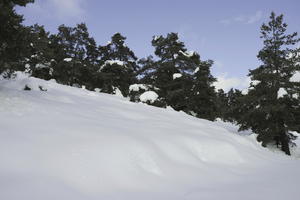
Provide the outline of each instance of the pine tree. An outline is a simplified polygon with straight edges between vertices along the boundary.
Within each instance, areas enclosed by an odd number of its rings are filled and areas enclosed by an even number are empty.
[[[119,33],[117,33],[112,36],[111,41],[107,45],[99,47],[100,57],[99,67],[98,74],[98,83],[100,88],[102,92],[110,93],[114,93],[117,88],[121,91],[124,96],[128,96],[129,92],[129,87],[131,84],[136,82],[137,58],[132,50],[128,47],[125,44],[126,37],[123,36]]]
[[[288,155],[290,155],[290,150],[289,146],[293,138],[289,131],[294,124],[299,124],[299,121],[296,121],[295,110],[299,110],[299,102],[296,97],[297,84],[290,81],[290,79],[299,65],[295,61],[295,56],[299,53],[299,49],[290,49],[300,40],[296,38],[297,33],[290,34],[286,34],[287,24],[283,22],[283,15],[276,16],[272,11],[269,24],[263,24],[261,28],[261,36],[264,40],[264,48],[258,53],[258,58],[262,63],[258,68],[250,71],[249,75],[256,84],[251,84],[248,94],[243,101],[243,110],[244,114],[239,122],[241,125],[241,129],[251,128],[254,132],[258,134],[257,140],[262,142],[262,145],[265,146],[272,143],[276,143],[278,147]]]
[[[194,52],[188,52],[183,42],[179,41],[178,35],[175,33],[169,33],[166,37],[160,36],[153,37],[152,44],[155,49],[155,55],[160,59],[152,63],[152,69],[151,67],[146,70],[151,73],[148,73],[144,79],[151,79],[155,87],[159,88],[159,96],[165,98],[166,104],[172,106],[176,110],[180,110],[187,111],[188,107],[188,103],[187,99],[192,86],[192,77],[193,73],[196,68],[199,61],[199,55]]]
[[[89,89],[94,89],[93,74],[97,73],[96,72],[96,66],[98,62],[97,60],[99,55],[96,43],[94,39],[89,36],[88,30],[85,24],[81,23],[74,27],[68,27],[61,25],[58,29],[58,34],[51,36],[51,45],[53,49],[54,53],[54,59],[56,64],[54,66],[53,77],[61,83],[69,85],[74,85],[81,86],[85,85]]]
[[[179,41],[178,35],[175,33],[169,33],[166,37],[158,36],[153,37],[152,44],[155,49],[155,54],[159,59],[155,61],[151,56],[146,59],[139,60],[141,67],[139,74],[141,78],[140,81],[143,83],[150,84],[159,89],[158,93],[161,99],[165,101],[165,104],[172,107],[176,110],[181,110],[187,113],[200,117],[212,120],[216,118],[216,95],[212,83],[216,80],[210,73],[210,68],[212,65],[212,61],[201,61],[198,53],[187,51],[183,42]]]
[[[45,31],[44,27],[36,24],[28,28],[30,29],[30,36],[29,40],[30,42],[30,46],[28,49],[28,54],[26,64],[26,70],[30,70],[32,75],[32,76],[43,79],[48,80],[52,78],[52,73],[53,71],[52,66],[53,56],[54,58],[53,49],[49,46],[51,46],[50,35],[50,33]]]
[[[234,122],[238,121],[238,120],[243,113],[241,108],[243,107],[242,104],[242,100],[244,96],[240,90],[231,88],[227,93],[226,96],[226,101],[225,110],[223,114],[223,117],[225,121]]]
[[[24,68],[24,63],[27,50],[29,45],[27,40],[29,32],[27,28],[22,25],[23,17],[15,12],[15,5],[22,6],[26,6],[27,3],[33,2],[33,0],[1,0],[0,3],[0,63],[0,73],[6,70],[12,71]]]
[[[228,121],[227,116],[226,118],[226,113],[228,109],[228,105],[227,101],[228,103],[227,95],[224,91],[223,89],[218,89],[218,91],[216,93],[216,101],[217,113],[217,117],[223,120],[224,121]]]
[[[210,69],[213,63],[213,61],[209,60],[207,61],[201,61],[198,68],[197,67],[194,74],[193,85],[193,86],[191,90],[191,94],[189,100],[190,108],[188,109],[194,112],[192,113],[195,113],[197,117],[206,119],[210,120],[214,120],[217,116],[217,115],[216,93],[213,84],[216,80],[210,73]]]

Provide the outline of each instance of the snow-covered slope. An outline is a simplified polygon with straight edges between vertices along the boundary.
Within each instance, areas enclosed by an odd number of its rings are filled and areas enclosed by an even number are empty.
[[[197,119],[180,112],[130,102],[124,98],[92,92],[82,89],[59,85],[52,81],[29,78],[20,73],[16,80],[0,80],[0,200],[7,200],[110,200],[150,200],[217,199],[297,199],[300,174],[300,160],[268,151],[255,142],[253,136],[242,136],[236,133],[236,128],[228,124]],[[26,84],[33,90],[27,91],[22,90]]]

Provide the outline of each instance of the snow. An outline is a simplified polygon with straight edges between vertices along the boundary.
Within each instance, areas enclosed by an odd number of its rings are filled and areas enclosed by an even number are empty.
[[[179,78],[183,77],[182,76],[182,74],[180,73],[174,73],[173,76],[173,80]]]
[[[284,89],[286,88],[279,88],[278,92],[277,93],[277,98],[279,98],[283,97],[283,96],[288,94],[286,90]]]
[[[52,64],[48,63],[42,64],[43,63],[39,63],[35,65],[36,70],[37,69],[42,68],[47,68]]]
[[[113,65],[114,64],[121,65],[122,66],[126,64],[122,61],[118,60],[108,60],[104,62],[106,63],[105,64]]]
[[[149,101],[150,103],[154,103],[157,99],[159,97],[157,93],[153,91],[148,91],[144,92],[143,94],[141,94],[139,98],[141,102],[145,102]]]
[[[187,57],[191,57],[195,55],[195,52],[193,51],[186,51],[184,52],[180,50],[179,52],[185,56]]]
[[[200,69],[198,66],[194,71],[194,73],[197,73]]]
[[[261,81],[257,80],[252,80],[250,84],[250,85],[255,86],[261,83]]]
[[[54,80],[46,81],[35,78],[28,78],[26,74],[19,73],[16,80],[0,80],[0,199],[7,200],[70,200],[96,200],[100,199],[111,200],[167,200],[197,200],[202,199],[217,200],[224,199],[239,200],[268,199],[277,200],[298,198],[300,160],[294,157],[290,158],[280,153],[274,153],[262,147],[255,141],[255,137],[247,132],[237,133],[237,127],[220,121],[214,122],[195,118],[182,112],[177,112],[170,108],[165,109],[132,102],[120,97],[57,84]],[[25,84],[30,85],[33,90],[23,91]],[[36,86],[42,86],[48,91],[40,91]],[[295,148],[292,152],[297,153],[300,148]]]
[[[112,65],[116,64],[120,66],[126,66],[125,63],[125,62],[118,60],[106,60],[104,64],[100,67],[99,71],[100,71],[107,65]]]
[[[114,88],[114,92],[113,92],[115,96],[120,97],[124,97],[122,93],[119,88],[115,87]]]
[[[296,71],[296,72],[290,79],[291,82],[300,82],[300,71]]]
[[[148,90],[149,88],[147,85],[143,84],[133,84],[129,86],[129,91],[131,92],[132,91],[137,92],[141,90],[141,89],[144,90]]]
[[[153,40],[156,41],[162,36],[155,36],[154,35]]]
[[[71,62],[72,60],[72,58],[64,58],[63,62],[64,61],[67,62]]]

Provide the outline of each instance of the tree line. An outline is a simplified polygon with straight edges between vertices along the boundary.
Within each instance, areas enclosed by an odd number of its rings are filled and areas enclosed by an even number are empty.
[[[26,26],[22,24],[23,17],[15,12],[15,5],[24,6],[28,3],[33,3],[33,0],[2,0],[0,4],[0,72],[3,76],[8,78],[12,76],[14,71],[24,71],[35,77],[47,80],[54,79],[59,83],[76,87],[84,87],[89,90],[98,91],[111,94],[120,93],[134,102],[142,101],[151,105],[161,107],[169,106],[178,111],[183,111],[193,116],[214,121],[218,118],[238,124],[241,130],[250,129],[258,135],[257,140],[261,142],[263,146],[274,145],[290,156],[290,148],[295,138],[291,131],[300,131],[300,81],[293,78],[300,70],[300,49],[294,46],[300,41],[296,33],[286,34],[287,24],[283,22],[283,15],[277,15],[272,12],[268,23],[261,25],[261,35],[264,45],[257,55],[262,64],[249,72],[251,83],[246,94],[236,89],[225,92],[221,89],[217,91],[213,85],[216,80],[210,71],[213,64],[213,60],[202,60],[199,53],[187,50],[184,43],[180,40],[177,33],[170,33],[153,37],[151,43],[154,48],[154,56],[139,59],[135,54],[126,44],[126,38],[120,33],[114,34],[106,45],[97,45],[96,41],[90,36],[87,26],[83,23],[70,27],[63,25],[59,26],[57,34],[51,34],[41,25]],[[157,95],[154,99],[141,98],[147,92]]]

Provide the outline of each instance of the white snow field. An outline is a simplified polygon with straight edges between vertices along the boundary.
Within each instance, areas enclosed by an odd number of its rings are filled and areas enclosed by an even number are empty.
[[[300,160],[295,157],[289,157],[277,152],[273,152],[260,146],[255,140],[253,135],[238,133],[233,125],[220,122],[211,122],[195,118],[186,114],[168,109],[158,108],[139,103],[132,103],[121,97],[93,92],[83,89],[60,85],[52,81],[46,81],[34,78],[30,78],[19,72],[16,80],[0,80],[0,200],[221,200],[246,200],[261,199],[286,200],[299,198]],[[25,83],[33,90],[23,91]],[[39,85],[46,91],[41,92]]]

